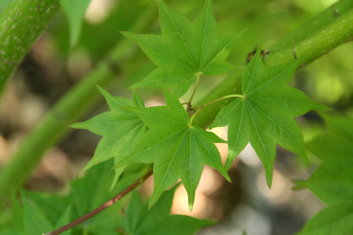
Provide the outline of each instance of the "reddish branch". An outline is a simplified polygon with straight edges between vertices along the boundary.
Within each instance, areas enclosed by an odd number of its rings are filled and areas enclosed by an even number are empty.
[[[87,220],[92,217],[98,214],[107,208],[111,206],[122,198],[141,184],[150,176],[152,175],[152,171],[150,171],[147,173],[142,177],[128,187],[126,189],[119,193],[111,199],[103,204],[97,208],[91,211],[85,215],[73,221],[68,224],[61,227],[53,231],[46,234],[47,235],[55,235],[60,234]]]

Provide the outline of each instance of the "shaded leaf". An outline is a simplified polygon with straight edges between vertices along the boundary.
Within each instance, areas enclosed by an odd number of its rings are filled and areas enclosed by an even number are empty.
[[[71,208],[70,206],[68,207],[67,208],[62,215],[58,220],[55,226],[55,228],[58,228],[63,226],[69,223],[70,221],[71,223],[70,218],[71,212]],[[65,235],[70,235],[72,231],[68,230],[60,234]]]
[[[50,222],[34,203],[31,200],[25,199],[23,201],[23,218],[25,230],[26,231],[28,235],[37,234],[41,234],[49,232],[53,229],[53,227]]]
[[[124,220],[125,222],[123,228],[128,234],[143,235],[162,235],[166,234],[185,235],[193,234],[201,228],[212,224],[213,222],[205,220],[201,220],[186,216],[178,215],[170,215],[170,211],[174,194],[176,187],[162,194],[160,200],[153,206],[149,210],[136,193],[133,196],[129,204]]]
[[[347,235],[351,234],[353,230],[353,204],[352,200],[353,196],[353,119],[347,118],[336,118],[325,116],[324,117],[328,127],[326,132],[312,141],[308,145],[308,149],[322,160],[322,163],[307,181],[301,181],[297,182],[298,186],[308,188],[319,198],[328,204],[328,207],[323,210],[315,216],[306,224],[304,228],[299,234],[302,235],[316,234],[321,235],[340,234]]]

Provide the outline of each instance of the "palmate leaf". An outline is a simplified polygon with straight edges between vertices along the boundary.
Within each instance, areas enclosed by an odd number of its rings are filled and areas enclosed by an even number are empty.
[[[96,149],[93,157],[86,166],[85,171],[100,163],[113,158],[115,159],[122,158],[130,153],[136,144],[145,132],[146,128],[142,120],[135,113],[123,108],[128,106],[135,107],[144,107],[143,101],[135,94],[132,101],[121,97],[114,97],[100,87],[100,91],[105,98],[111,111],[100,114],[85,122],[77,123],[71,126],[75,128],[86,129],[96,134],[103,136]],[[115,168],[115,175],[113,185],[115,184],[121,174],[124,170],[126,166],[118,167]]]
[[[192,24],[186,17],[171,9],[161,0],[159,4],[159,12],[162,35],[143,35],[127,32],[122,32],[126,37],[135,41],[158,67],[144,79],[131,88],[152,87],[170,88],[174,94],[179,96],[185,93],[192,83],[194,79],[200,74],[211,75],[224,73],[231,68],[230,64],[225,61],[235,38],[219,38],[216,23],[212,10],[212,0],[206,0],[203,8]]]
[[[315,195],[328,204],[328,207],[323,210],[310,220],[299,234],[304,235],[316,234],[319,235],[328,235],[335,234],[350,235],[353,230],[353,139],[353,119],[347,118],[334,118],[326,116],[324,118],[328,127],[328,131],[322,135],[318,137],[308,144],[308,149],[322,160],[321,164],[311,177],[306,181],[299,181],[297,186],[309,188]]]
[[[171,187],[180,178],[186,189],[188,194],[190,207],[194,204],[195,191],[198,184],[205,164],[214,168],[220,172],[225,178],[230,179],[222,165],[220,155],[214,143],[219,142],[224,142],[219,137],[198,127],[192,125],[187,113],[178,100],[174,97],[167,95],[166,100],[167,106],[161,106],[149,108],[130,108],[130,110],[136,113],[144,122],[149,129],[136,146],[131,155],[124,159],[119,159],[117,165],[125,165],[132,162],[143,163],[154,163],[153,171],[154,175],[154,192],[149,203],[152,205],[158,200],[163,191]]]
[[[306,155],[303,145],[303,137],[301,131],[294,118],[307,112],[312,109],[322,109],[323,107],[309,100],[305,94],[300,91],[289,86],[288,83],[291,79],[296,68],[296,63],[264,68],[261,57],[257,54],[247,67],[242,78],[242,95],[241,95],[220,111],[211,127],[224,126],[229,126],[228,131],[228,145],[229,149],[226,167],[228,169],[234,159],[244,148],[246,144],[250,142],[265,167],[267,182],[271,186],[272,178],[272,173],[276,151],[276,143],[306,159]]]
[[[161,198],[154,206],[149,209],[147,205],[145,205],[137,194],[138,193],[133,194],[126,212],[126,216],[124,217],[123,226],[124,231],[128,234],[141,235],[163,235],[167,234],[180,235],[189,235],[193,234],[201,228],[213,224],[213,221],[201,220],[187,216],[177,215],[170,215],[170,211],[172,204],[173,197],[176,187],[175,187],[170,190],[162,194]]]

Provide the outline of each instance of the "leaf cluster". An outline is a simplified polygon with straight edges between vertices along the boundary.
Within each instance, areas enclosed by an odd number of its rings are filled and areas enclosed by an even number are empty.
[[[22,192],[20,202],[14,198],[13,202],[10,221],[4,229],[0,228],[0,235],[17,234],[31,235],[47,233],[67,224],[94,209],[111,198],[116,194],[124,189],[140,176],[141,169],[137,169],[126,173],[112,190],[109,190],[113,172],[109,170],[111,162],[106,162],[95,167],[87,172],[86,176],[71,183],[71,192],[67,195],[62,196],[58,195],[48,195],[43,193],[31,192]],[[192,234],[197,230],[212,223],[211,221],[198,220],[191,217],[178,215],[169,215],[174,192],[175,188],[162,195],[158,203],[149,211],[136,192],[126,204],[126,200],[121,201],[106,209],[89,220],[71,230],[61,233],[66,235],[85,234],[101,235],[126,234],[166,234],[173,231],[180,231],[180,234]],[[121,213],[127,205],[126,213]]]
[[[30,235],[47,233],[76,219],[94,209],[104,202],[110,199],[116,193],[121,191],[135,179],[136,175],[132,172],[128,177],[124,177],[112,191],[109,190],[111,180],[113,176],[113,172],[109,170],[111,163],[107,162],[86,172],[85,177],[75,180],[71,183],[71,192],[67,195],[50,195],[43,193],[31,192],[23,191],[19,200],[14,198],[13,201],[10,223],[5,230],[0,230],[0,234],[23,234]],[[120,225],[121,215],[119,212],[122,208],[123,203],[116,203],[115,205],[107,209],[90,220],[74,229],[73,229],[62,234],[68,235],[73,234],[79,234],[85,231],[91,234],[117,234],[113,231]]]
[[[257,54],[244,70],[241,82],[241,94],[231,94],[213,102],[225,99],[232,99],[230,103],[220,111],[211,127],[228,126],[228,155],[226,165],[222,164],[220,155],[214,143],[226,142],[210,132],[194,125],[193,120],[201,109],[207,108],[208,103],[198,107],[193,107],[192,98],[197,89],[198,81],[205,75],[220,74],[230,70],[231,64],[225,61],[235,38],[221,38],[218,34],[215,19],[212,13],[212,0],[206,0],[203,8],[193,22],[181,14],[169,8],[162,0],[159,4],[159,11],[162,35],[142,35],[126,32],[122,32],[125,36],[135,41],[158,67],[144,79],[133,86],[135,88],[153,86],[160,87],[165,91],[166,105],[146,108],[142,99],[135,94],[132,100],[112,96],[100,88],[111,110],[99,115],[86,122],[75,124],[73,127],[87,129],[103,137],[96,149],[95,155],[86,167],[88,169],[96,164],[114,158],[115,184],[121,174],[127,167],[138,164],[153,164],[154,182],[154,191],[150,201],[150,206],[156,203],[162,193],[171,187],[180,179],[187,191],[190,209],[194,202],[196,189],[205,165],[211,166],[229,180],[227,172],[235,158],[244,148],[250,142],[264,165],[268,184],[272,183],[272,173],[276,152],[276,145],[279,145],[306,159],[302,133],[294,118],[313,109],[322,109],[323,107],[314,103],[302,92],[288,85],[297,67],[297,63],[286,64],[270,67],[264,66],[261,56]],[[194,80],[196,82],[193,93],[185,109],[177,98],[189,89]]]

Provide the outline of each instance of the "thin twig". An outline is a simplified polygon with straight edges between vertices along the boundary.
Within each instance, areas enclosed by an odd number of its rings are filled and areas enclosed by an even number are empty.
[[[206,104],[196,107],[194,108],[197,109],[201,109],[205,108],[210,105],[224,100],[227,99],[234,98],[238,98],[245,99],[245,96],[240,94],[231,94],[233,95],[229,95],[222,97],[221,97]]]
[[[152,175],[152,170],[136,181],[128,187],[123,191],[119,193],[111,199],[103,204],[97,208],[91,211],[85,215],[73,221],[68,224],[61,227],[53,231],[46,234],[47,235],[55,235],[60,234],[87,220],[92,217],[98,214],[118,201],[137,187],[145,181],[148,177]]]
[[[203,73],[200,72],[196,73],[197,78],[196,76],[196,79],[195,86],[192,93],[190,98],[188,102],[188,103],[191,107],[192,101],[193,99],[199,84],[199,81],[202,74]]]
[[[191,118],[190,119],[189,124],[191,127],[194,119],[201,110],[207,107],[212,104],[228,99],[233,98],[239,98],[244,99],[246,98],[245,95],[237,94],[231,94],[233,95],[229,95],[222,97],[221,97],[217,99],[203,105],[194,107],[193,110],[195,111],[196,109],[196,112],[192,114]]]

